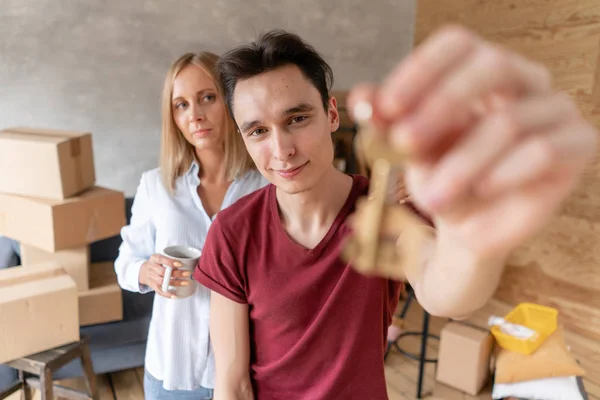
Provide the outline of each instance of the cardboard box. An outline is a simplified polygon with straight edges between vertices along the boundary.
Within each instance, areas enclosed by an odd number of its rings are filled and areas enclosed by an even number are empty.
[[[78,302],[76,285],[72,278],[56,263],[48,262],[26,268],[22,267],[17,267],[0,270],[0,363],[31,354],[43,351],[79,340]]]
[[[90,250],[88,245],[62,250],[52,253],[36,247],[25,244],[21,244],[20,249],[21,262],[24,267],[27,267],[47,261],[54,261],[60,265],[74,280],[77,286],[78,291],[85,291],[89,289]]]
[[[93,186],[95,182],[95,172],[92,145],[92,137],[91,133],[28,128],[10,128],[0,132],[0,171],[11,171],[0,175],[0,192],[29,196],[57,199],[64,199],[77,194]]]
[[[440,382],[474,396],[480,392],[487,382],[490,376],[490,358],[494,343],[493,338],[488,331],[458,322],[450,322],[441,330],[436,379]]]
[[[118,285],[113,262],[105,262],[91,264],[90,275],[90,290],[79,293],[79,318],[81,327],[82,326],[123,320],[122,294],[120,286]]]
[[[82,246],[103,239],[117,235],[125,224],[125,202],[123,193],[100,187],[94,187],[75,197],[63,200],[54,200],[4,194],[0,194],[0,234],[32,246],[51,252]]]

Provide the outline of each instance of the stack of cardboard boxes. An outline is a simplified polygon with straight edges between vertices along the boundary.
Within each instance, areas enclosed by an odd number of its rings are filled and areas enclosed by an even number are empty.
[[[92,148],[92,135],[88,133],[24,128],[11,128],[0,131],[0,234],[20,242],[22,266],[0,271],[0,335],[12,346],[0,347],[0,362],[31,353],[44,350],[79,339],[79,326],[122,320],[122,299],[112,263],[90,264],[89,244],[118,234],[125,223],[125,202],[123,193],[95,185],[95,172]]]

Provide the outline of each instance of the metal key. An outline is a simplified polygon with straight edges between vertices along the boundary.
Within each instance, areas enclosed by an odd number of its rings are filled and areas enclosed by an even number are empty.
[[[396,193],[397,177],[406,159],[406,155],[395,152],[377,135],[370,121],[372,110],[368,104],[359,104],[355,110],[355,115],[361,126],[359,133],[368,163],[372,165],[369,197],[359,199],[353,221],[353,233],[342,250],[342,258],[348,262],[358,271],[366,275],[376,275],[400,280],[405,278],[405,269],[419,266],[420,260],[419,247],[424,239],[431,236],[432,230],[410,211],[397,202]]]

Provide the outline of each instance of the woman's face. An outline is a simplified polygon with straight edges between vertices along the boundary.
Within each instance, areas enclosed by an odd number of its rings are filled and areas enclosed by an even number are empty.
[[[186,140],[198,150],[223,149],[226,121],[226,113],[225,106],[210,75],[197,65],[191,64],[182,69],[176,77],[174,83],[171,103],[174,121]]]

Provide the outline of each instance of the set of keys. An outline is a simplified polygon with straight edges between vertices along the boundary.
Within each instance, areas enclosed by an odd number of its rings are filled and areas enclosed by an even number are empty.
[[[342,258],[362,274],[382,277],[397,280],[404,280],[408,269],[419,268],[422,259],[421,250],[424,241],[433,236],[433,230],[398,200],[398,178],[409,155],[397,153],[378,135],[372,122],[372,106],[367,103],[359,103],[353,112],[360,127],[357,136],[357,151],[362,151],[365,163],[371,168],[369,194],[358,201],[352,223],[352,234],[342,250]]]

